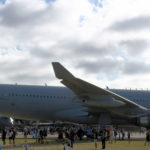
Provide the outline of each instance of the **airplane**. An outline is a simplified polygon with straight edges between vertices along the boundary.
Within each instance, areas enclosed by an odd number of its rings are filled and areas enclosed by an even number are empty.
[[[61,83],[67,87],[49,86],[21,85],[0,84],[0,115],[7,117],[11,117],[16,119],[33,120],[42,120],[46,121],[51,120],[55,121],[55,120],[85,124],[113,125],[134,125],[138,126],[147,127],[150,125],[150,91],[146,90],[133,90],[111,89],[104,89],[76,77],[72,74],[63,66],[58,62],[52,62],[53,70],[54,68],[55,76],[59,79],[61,79]]]

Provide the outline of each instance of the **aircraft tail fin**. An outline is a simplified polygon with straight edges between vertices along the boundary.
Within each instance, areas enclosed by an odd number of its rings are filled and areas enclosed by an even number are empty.
[[[58,62],[52,62],[52,64],[55,74],[58,79],[67,79],[68,80],[69,79],[73,79],[74,77],[69,71]]]

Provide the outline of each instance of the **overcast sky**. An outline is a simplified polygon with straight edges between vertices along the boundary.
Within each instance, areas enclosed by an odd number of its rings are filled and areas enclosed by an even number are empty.
[[[62,64],[75,75],[80,78],[102,87],[119,88],[134,88],[143,89],[150,88],[150,8],[149,10],[150,0],[68,0],[0,0],[0,83],[10,83],[44,85],[45,82],[49,85],[61,85],[58,79],[56,79],[50,62],[57,61]]]

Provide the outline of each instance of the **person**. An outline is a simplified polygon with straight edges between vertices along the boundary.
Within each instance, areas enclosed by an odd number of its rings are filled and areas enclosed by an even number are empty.
[[[101,133],[101,139],[102,145],[102,149],[105,149],[106,145],[106,130],[104,128]]]
[[[118,134],[118,140],[121,140],[121,131],[119,129]]]
[[[63,133],[62,128],[58,128],[58,140],[61,140],[59,141],[63,140]]]
[[[37,130],[37,142],[40,143],[41,141],[40,133],[41,129],[39,127]]]
[[[88,139],[90,140],[91,138],[92,130],[93,129],[89,128],[88,127],[87,132],[86,134]]]
[[[27,128],[24,128],[24,139],[26,143],[27,141],[27,135],[28,133]]]
[[[80,140],[82,140],[83,136],[84,136],[84,132],[81,127],[80,127],[78,131],[77,130],[77,134]]]
[[[67,143],[67,146],[71,146],[71,142],[70,138],[69,131],[68,129],[65,129],[65,137],[64,142]]]
[[[47,129],[45,127],[43,131],[44,142],[48,144],[47,139]]]
[[[94,142],[95,144],[95,149],[97,149],[97,144],[98,138],[98,134],[95,128],[93,131]]]
[[[115,142],[116,144],[117,138],[117,129],[115,127],[114,132]]]
[[[8,133],[9,143],[10,145],[11,143],[13,133],[11,129],[10,129]]]
[[[147,130],[146,134],[146,138],[145,145],[149,144],[147,145],[149,145],[150,141],[150,130]]]
[[[35,130],[35,135],[36,143],[38,143],[39,131],[39,129],[36,125]]]
[[[123,129],[121,129],[122,139],[123,141],[125,137],[125,130]]]
[[[32,139],[36,138],[35,137],[35,128],[33,128],[31,129]]]
[[[109,143],[112,144],[114,139],[114,131],[112,127],[110,130],[109,128]]]
[[[110,141],[110,130],[108,128],[106,131],[107,135],[106,139],[109,141]]]
[[[12,135],[13,145],[15,145],[16,132],[15,129],[12,129]]]
[[[44,137],[43,132],[44,134],[43,129],[44,128],[41,128],[39,133],[40,135],[40,140],[41,144],[44,144]]]
[[[70,133],[70,137],[71,145],[70,144],[71,148],[73,148],[73,146],[76,134],[75,131],[76,130],[72,128]]]
[[[5,145],[6,137],[6,132],[5,127],[2,131],[2,137],[3,145]]]
[[[128,130],[127,134],[128,138],[129,145],[130,144],[130,140],[131,136],[130,137],[130,132]]]

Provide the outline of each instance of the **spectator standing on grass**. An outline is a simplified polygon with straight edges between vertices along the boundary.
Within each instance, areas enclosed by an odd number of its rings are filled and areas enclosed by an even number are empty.
[[[109,143],[112,144],[114,139],[114,131],[112,127],[110,130],[109,128],[109,135],[110,133],[109,138]]]
[[[116,144],[117,138],[117,129],[115,127],[114,132],[115,142]]]
[[[47,129],[45,127],[43,131],[44,142],[47,143],[48,143],[47,140]]]
[[[78,131],[77,130],[77,134],[80,140],[82,140],[83,136],[84,136],[84,132],[81,127],[80,127]]]
[[[11,144],[12,138],[13,133],[11,129],[8,131],[9,144]]]
[[[125,130],[123,129],[121,129],[122,139],[123,141],[125,137]]]
[[[119,129],[118,134],[118,140],[121,140],[121,131]]]
[[[107,140],[110,141],[110,130],[108,128],[106,131],[107,136]]]
[[[3,145],[5,145],[6,137],[6,132],[5,127],[2,131],[2,139]]]
[[[36,138],[35,137],[35,128],[33,128],[31,129],[32,139]]]
[[[69,131],[68,129],[65,129],[65,140],[64,138],[65,142],[66,144],[67,142],[67,146],[71,146],[71,143]]]
[[[106,130],[104,128],[101,133],[101,139],[102,145],[102,149],[105,149],[106,145]]]
[[[16,133],[15,129],[12,129],[12,134],[13,132],[12,136],[13,144],[14,146],[15,144]]]
[[[62,128],[58,128],[58,140],[63,140],[63,132]]]
[[[130,132],[128,130],[127,135],[129,144],[130,144],[130,140],[131,136]]]
[[[93,135],[95,147],[96,150],[97,148],[98,136],[98,131],[97,133],[96,129],[93,129]]]
[[[150,130],[147,130],[146,134],[146,138],[145,145],[149,144],[147,145],[149,145],[150,141]]]
[[[27,138],[28,132],[27,128],[24,128],[24,138],[25,142],[27,142]]]
[[[40,130],[40,141],[42,145],[44,142],[44,132],[42,131],[44,131],[42,127]]]
[[[87,138],[90,139],[91,139],[92,131],[91,127],[90,129],[89,127],[87,130]]]
[[[75,131],[75,129],[71,128],[70,136],[71,146],[70,144],[71,148],[73,148],[73,146],[76,134]]]
[[[36,143],[38,143],[39,130],[39,129],[36,125],[35,130],[35,135]]]

